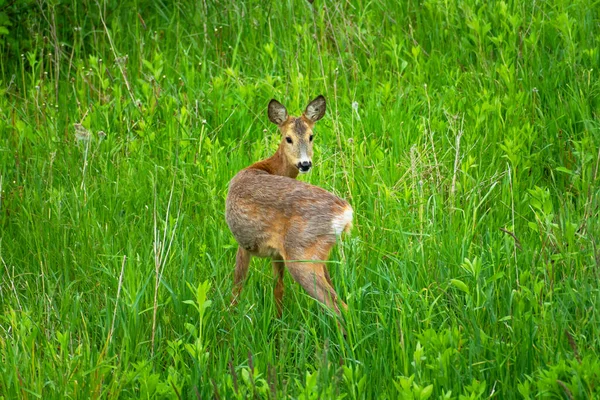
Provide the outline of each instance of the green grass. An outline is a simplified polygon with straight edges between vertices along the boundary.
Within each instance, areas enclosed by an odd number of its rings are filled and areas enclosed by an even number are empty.
[[[348,398],[563,398],[584,399],[600,396],[600,176],[600,5],[587,0],[542,2],[370,1],[184,1],[55,1],[0,2],[0,398]],[[254,258],[238,307],[229,309],[236,245],[223,217],[228,182],[238,170],[274,152],[280,137],[265,113],[269,98],[278,98],[294,115],[321,92],[328,99],[328,112],[316,128],[314,170],[304,179],[346,198],[355,209],[354,231],[335,251],[329,267],[336,290],[349,305],[346,341],[331,316],[286,275],[283,318],[276,318],[270,262]]]

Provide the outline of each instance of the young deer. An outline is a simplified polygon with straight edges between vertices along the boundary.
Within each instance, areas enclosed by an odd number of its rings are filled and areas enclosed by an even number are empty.
[[[281,317],[282,308],[284,265],[292,276],[312,297],[328,306],[340,315],[338,299],[325,264],[337,236],[350,229],[353,213],[351,206],[344,200],[321,188],[296,180],[298,173],[306,173],[311,169],[313,149],[313,125],[325,115],[326,103],[324,96],[318,96],[309,104],[301,117],[288,116],[286,108],[273,98],[268,105],[268,115],[271,122],[277,124],[282,135],[282,140],[275,154],[240,171],[230,182],[226,205],[226,221],[239,246],[237,251],[232,305],[236,303],[246,277],[251,256],[271,257],[273,270],[277,281],[274,292],[278,313]],[[340,300],[341,305],[346,308],[346,304]]]

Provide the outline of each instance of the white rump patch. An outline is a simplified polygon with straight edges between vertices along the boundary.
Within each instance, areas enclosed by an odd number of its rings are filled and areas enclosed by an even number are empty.
[[[346,230],[350,228],[352,222],[353,216],[353,210],[349,205],[343,213],[333,218],[332,223],[332,228],[335,234],[339,236]]]

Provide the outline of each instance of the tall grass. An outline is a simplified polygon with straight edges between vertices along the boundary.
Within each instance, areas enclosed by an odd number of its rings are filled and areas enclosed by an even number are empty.
[[[0,398],[357,398],[590,398],[600,395],[600,278],[599,219],[600,6],[587,0],[542,2],[370,1],[177,1],[57,1],[0,3]],[[223,219],[228,180],[240,169],[274,152],[280,137],[266,117],[266,103],[274,96],[295,113],[320,92],[328,99],[328,112],[317,128],[314,170],[306,179],[351,201],[356,213],[354,233],[336,248],[329,267],[336,290],[349,305],[346,340],[330,315],[287,276],[283,318],[276,318],[271,269],[266,260],[255,259],[237,308],[229,308],[236,244]]]

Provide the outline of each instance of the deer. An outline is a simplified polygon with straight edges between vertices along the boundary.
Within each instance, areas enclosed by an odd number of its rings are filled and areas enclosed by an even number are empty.
[[[271,157],[255,163],[237,173],[230,182],[226,202],[226,222],[238,244],[235,265],[232,299],[232,306],[236,304],[248,272],[251,257],[271,258],[275,280],[274,295],[278,317],[282,317],[284,288],[283,279],[286,268],[294,280],[302,286],[309,295],[342,317],[340,306],[347,311],[347,305],[338,298],[325,264],[332,248],[342,234],[350,231],[353,218],[353,210],[348,202],[321,188],[296,179],[298,175],[308,173],[312,167],[314,124],[324,116],[326,109],[326,99],[320,95],[310,102],[300,117],[290,116],[284,106],[275,99],[270,100],[268,107],[268,119],[277,125],[281,134],[281,141],[277,150]]]

